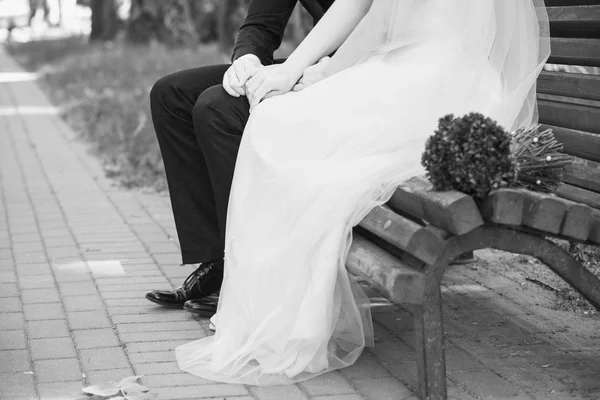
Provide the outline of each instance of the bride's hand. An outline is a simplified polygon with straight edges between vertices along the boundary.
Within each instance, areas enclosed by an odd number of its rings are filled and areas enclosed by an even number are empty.
[[[325,69],[331,57],[324,57],[313,65],[305,69],[301,78],[296,85],[291,89],[294,91],[299,91],[304,89],[325,78]]]
[[[256,74],[246,82],[245,89],[250,105],[250,111],[264,99],[289,92],[298,81],[300,74],[283,64],[267,66],[260,68]]]

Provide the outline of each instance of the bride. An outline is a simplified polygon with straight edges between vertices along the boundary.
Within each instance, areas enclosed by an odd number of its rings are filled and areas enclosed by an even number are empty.
[[[547,18],[542,0],[338,0],[284,64],[262,68],[247,86],[252,112],[241,142],[228,209],[224,278],[215,322],[217,334],[176,348],[179,367],[193,374],[216,381],[260,385],[292,383],[353,364],[365,346],[372,344],[373,332],[367,297],[345,269],[345,261],[351,240],[351,229],[375,206],[387,201],[398,184],[421,172],[420,159],[426,139],[434,132],[439,118],[449,113],[460,114],[476,111],[494,119],[508,130],[531,124],[536,117],[535,81],[549,53]],[[339,47],[326,67],[326,78],[300,91],[291,91],[305,69]]]

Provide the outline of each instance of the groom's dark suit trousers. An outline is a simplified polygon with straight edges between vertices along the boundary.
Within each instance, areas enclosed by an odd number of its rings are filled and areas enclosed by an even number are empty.
[[[216,65],[185,70],[167,76],[159,80],[153,87],[150,94],[152,118],[164,162],[172,206],[184,264],[196,263],[222,259],[224,251],[225,227],[228,202],[233,176],[235,163],[243,131],[249,116],[249,106],[246,96],[234,97],[228,94],[221,85],[224,74],[229,65]]]

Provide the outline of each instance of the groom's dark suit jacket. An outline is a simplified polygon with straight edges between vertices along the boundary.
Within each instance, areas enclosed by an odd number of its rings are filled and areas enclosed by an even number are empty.
[[[250,0],[247,15],[237,35],[234,46],[232,61],[246,54],[253,54],[259,57],[263,65],[273,64],[273,54],[280,46],[287,23],[298,0]],[[334,0],[299,0],[304,7],[311,15],[316,23],[327,9],[331,6]]]

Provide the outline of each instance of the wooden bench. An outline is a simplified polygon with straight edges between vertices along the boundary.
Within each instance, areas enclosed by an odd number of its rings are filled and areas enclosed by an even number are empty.
[[[540,122],[552,129],[557,139],[563,143],[565,152],[576,158],[554,196],[518,189],[504,189],[493,192],[479,208],[472,198],[460,192],[434,192],[426,179],[415,177],[399,187],[388,204],[376,208],[357,226],[346,266],[351,273],[367,279],[387,297],[413,313],[415,322],[415,330],[418,379],[418,394],[421,399],[446,399],[447,395],[440,284],[448,263],[462,254],[478,249],[492,248],[536,257],[560,276],[600,310],[600,281],[562,248],[547,238],[565,239],[573,243],[600,245],[600,76],[568,72],[544,71],[538,81]],[[552,53],[549,63],[600,67],[600,0],[546,0],[551,23]],[[574,3],[578,6],[565,6]]]

